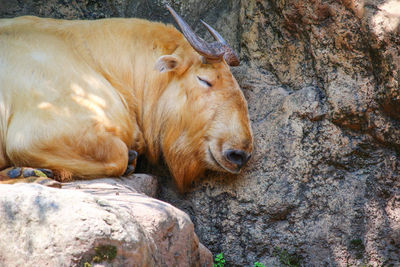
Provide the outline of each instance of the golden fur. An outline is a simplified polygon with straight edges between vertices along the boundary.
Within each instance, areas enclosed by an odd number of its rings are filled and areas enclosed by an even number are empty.
[[[48,168],[58,173],[62,180],[70,177],[87,179],[105,176],[119,176],[125,171],[128,161],[128,149],[133,149],[155,163],[162,156],[168,165],[178,187],[183,192],[206,168],[229,171],[234,168],[221,155],[223,149],[230,147],[251,153],[252,147],[252,137],[246,102],[226,63],[203,64],[201,56],[196,53],[180,33],[173,26],[137,19],[107,19],[91,21],[70,21],[32,17],[0,19],[0,170],[10,166],[24,166]],[[212,83],[212,88],[207,88],[196,77],[205,78]]]

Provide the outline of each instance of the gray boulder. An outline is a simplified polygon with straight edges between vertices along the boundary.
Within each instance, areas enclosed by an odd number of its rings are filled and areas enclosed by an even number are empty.
[[[95,266],[210,266],[212,261],[211,253],[199,242],[189,217],[183,212],[164,202],[149,197],[137,192],[132,185],[137,184],[135,179],[102,179],[68,184],[62,189],[56,189],[33,184],[0,185],[0,266],[87,266],[91,264]],[[152,180],[141,176],[140,180]]]

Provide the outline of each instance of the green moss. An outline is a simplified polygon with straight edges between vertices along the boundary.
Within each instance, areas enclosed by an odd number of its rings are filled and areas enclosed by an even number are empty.
[[[95,248],[95,254],[93,257],[92,261],[96,263],[103,262],[101,261],[106,261],[110,262],[114,259],[116,258],[117,253],[117,249],[115,246],[111,245],[102,245]]]
[[[84,267],[92,267],[93,262],[94,263],[100,263],[104,261],[110,262],[116,258],[117,254],[117,247],[112,245],[101,245],[94,248],[94,254],[89,255],[85,257],[79,265],[79,266]]]
[[[102,257],[98,256],[93,256],[92,261],[92,262],[99,263],[102,261]]]

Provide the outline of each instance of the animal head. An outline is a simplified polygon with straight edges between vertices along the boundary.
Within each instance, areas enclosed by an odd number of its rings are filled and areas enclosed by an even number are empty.
[[[162,153],[180,191],[184,191],[206,169],[234,173],[238,173],[249,159],[252,151],[252,134],[248,112],[247,103],[242,92],[229,67],[239,65],[239,60],[234,52],[217,32],[204,22],[203,23],[218,42],[209,44],[197,36],[175,11],[168,7],[181,29],[188,42],[170,55],[164,55],[158,58],[155,67],[159,72],[169,74],[169,82],[159,100],[157,109],[153,115],[159,118],[160,132],[160,144]]]

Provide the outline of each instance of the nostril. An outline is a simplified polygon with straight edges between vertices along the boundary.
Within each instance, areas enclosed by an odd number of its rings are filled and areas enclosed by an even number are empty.
[[[239,168],[241,167],[249,160],[250,156],[245,152],[241,150],[226,150],[225,153],[224,153],[227,160],[239,166]]]

